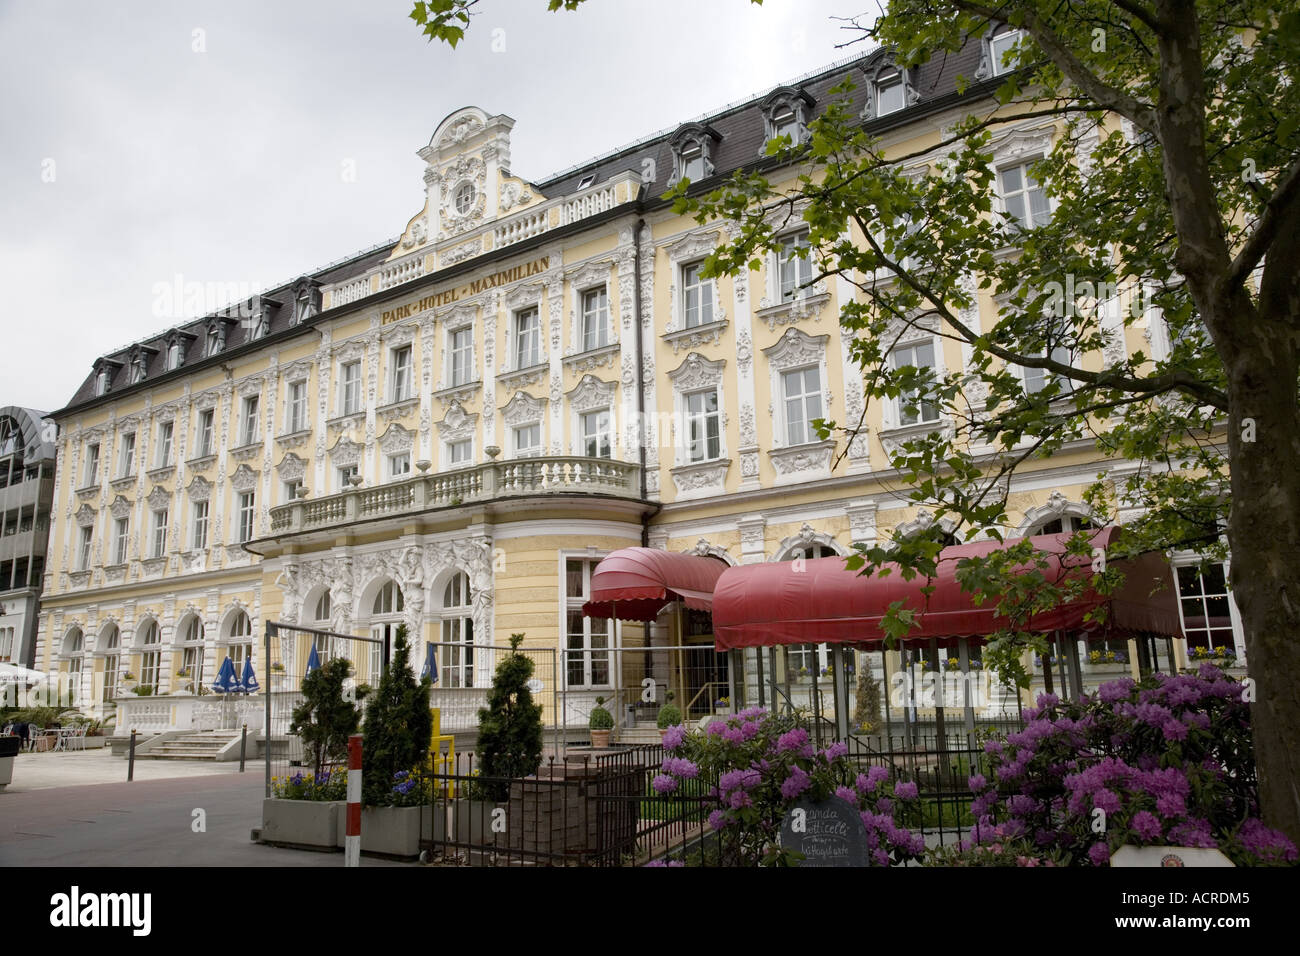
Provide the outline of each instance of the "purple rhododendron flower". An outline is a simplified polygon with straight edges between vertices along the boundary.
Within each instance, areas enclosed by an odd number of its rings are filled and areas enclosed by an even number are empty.
[[[969,778],[968,783],[969,787],[972,792],[978,792],[984,790],[988,786],[986,777],[982,774],[975,774]]]
[[[651,782],[652,789],[661,794],[666,794],[675,790],[678,785],[678,781],[674,778],[664,774],[659,774]]]
[[[712,829],[717,830],[721,830],[730,824],[731,820],[723,810],[718,809],[712,811],[708,817],[708,821]]]
[[[1156,803],[1157,811],[1165,817],[1180,817],[1185,816],[1187,812],[1184,798],[1181,794],[1166,792],[1159,796]]]
[[[1152,841],[1160,837],[1163,828],[1158,818],[1148,811],[1143,810],[1134,815],[1131,824],[1133,830],[1143,841]]]
[[[665,772],[681,778],[693,779],[699,776],[699,766],[688,759],[672,757],[664,761],[662,768]]]
[[[829,746],[823,753],[827,762],[831,762],[840,757],[847,755],[848,751],[848,745],[841,741],[836,741]]]
[[[1096,791],[1093,795],[1093,806],[1104,811],[1106,814],[1113,814],[1119,811],[1121,804],[1118,795],[1111,790],[1103,788]]]
[[[1260,820],[1252,818],[1244,822],[1239,833],[1239,838],[1243,847],[1250,853],[1262,862],[1281,863],[1294,863],[1297,859],[1297,847],[1283,833],[1265,826]]]
[[[792,799],[807,790],[811,785],[811,777],[801,768],[795,765],[791,770],[791,775],[780,786],[781,795],[787,799]]]
[[[896,784],[894,788],[894,793],[896,797],[903,799],[916,799],[918,795],[917,783],[908,781]]]
[[[779,736],[776,746],[777,752],[799,751],[808,741],[808,732],[803,728],[797,727]]]
[[[840,786],[835,790],[835,795],[845,801],[856,805],[858,798],[857,793],[848,787]]]
[[[662,744],[665,751],[671,752],[677,750],[682,744],[686,735],[686,731],[683,725],[676,725],[667,729],[662,737]]]
[[[729,798],[729,804],[732,809],[738,810],[747,807],[752,806],[753,802],[749,793],[743,790],[737,790],[732,792]]]
[[[1100,866],[1108,864],[1110,857],[1110,852],[1106,843],[1102,842],[1098,842],[1093,844],[1088,853],[1089,860],[1096,866]]]
[[[1169,719],[1162,724],[1162,729],[1165,739],[1171,742],[1183,741],[1187,736],[1188,732],[1187,725],[1175,719]]]

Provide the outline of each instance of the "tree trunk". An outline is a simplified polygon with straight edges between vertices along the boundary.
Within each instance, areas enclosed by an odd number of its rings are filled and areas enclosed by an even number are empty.
[[[1228,536],[1231,549],[1231,587],[1243,621],[1249,674],[1255,683],[1252,724],[1263,820],[1300,844],[1300,711],[1300,407],[1297,402],[1297,348],[1294,324],[1260,313],[1257,322],[1219,323],[1219,329],[1231,329],[1226,361],[1231,412],[1228,437],[1232,497]]]

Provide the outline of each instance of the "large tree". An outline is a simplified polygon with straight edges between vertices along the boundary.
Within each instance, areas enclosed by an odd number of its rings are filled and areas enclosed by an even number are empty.
[[[845,20],[907,67],[950,56],[1004,24],[1024,31],[991,79],[974,71],[957,82],[969,100],[967,115],[915,156],[888,148],[848,106],[832,104],[812,123],[809,144],[770,143],[771,160],[740,172],[711,193],[678,186],[677,210],[739,226],[710,262],[716,273],[754,269],[790,219],[806,220],[818,276],[841,275],[860,291],[840,312],[864,375],[867,403],[902,398],[913,410],[934,406],[951,426],[909,441],[893,462],[912,497],[956,521],[966,535],[997,534],[1006,524],[1006,479],[1020,466],[1083,443],[1140,465],[1119,482],[1098,482],[1087,496],[1095,511],[1108,516],[1129,508],[1125,549],[1191,550],[1231,556],[1231,586],[1241,615],[1255,692],[1254,737],[1264,819],[1300,839],[1300,643],[1300,338],[1300,16],[1293,3],[1262,0],[1010,0],[892,0],[882,17]],[[1056,125],[1054,145],[1030,171],[1052,198],[1051,215],[1014,220],[996,207],[992,146],[1000,132],[1028,120]],[[1013,617],[1067,595],[1071,582],[1049,587],[1011,572],[1031,554],[1023,550],[962,568],[963,586],[997,596]],[[891,346],[918,322],[963,345],[964,366],[940,374],[890,360]],[[412,16],[430,36],[456,44],[478,0],[418,2]],[[889,542],[858,559],[874,568],[887,559],[932,574],[940,545],[938,533]],[[1019,653],[1042,637],[1011,629],[996,640],[992,655],[1005,672],[1024,682]],[[1169,329],[1168,349],[1123,348],[1124,329],[1154,321]],[[979,289],[997,296],[997,324],[982,329],[975,318]],[[889,625],[904,634],[916,609],[899,606]],[[823,424],[851,439],[864,424],[862,420]],[[575,9],[582,0],[548,0],[549,9]]]

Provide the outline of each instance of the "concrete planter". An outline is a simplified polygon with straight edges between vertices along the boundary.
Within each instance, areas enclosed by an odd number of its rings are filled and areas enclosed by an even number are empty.
[[[0,790],[11,782],[14,762],[21,746],[21,738],[15,737],[0,737]]]
[[[332,850],[342,845],[342,836],[346,815],[344,801],[314,801],[268,798],[263,801],[263,824],[260,840],[266,843],[325,850]]]
[[[428,805],[417,807],[383,807],[363,808],[361,814],[361,852],[411,859],[418,857],[420,850],[421,825],[423,820],[423,833],[427,836],[433,832],[432,809]],[[344,846],[346,833],[346,808],[339,812],[336,827],[337,846]]]

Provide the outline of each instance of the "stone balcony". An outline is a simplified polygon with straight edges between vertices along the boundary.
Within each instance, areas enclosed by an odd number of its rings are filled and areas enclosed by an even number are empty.
[[[329,496],[301,500],[271,509],[271,534],[275,535],[326,529],[358,521],[410,515],[433,510],[519,497],[591,495],[640,500],[640,476],[638,464],[608,459],[571,456],[545,456],[488,463],[374,486],[352,489]]]

